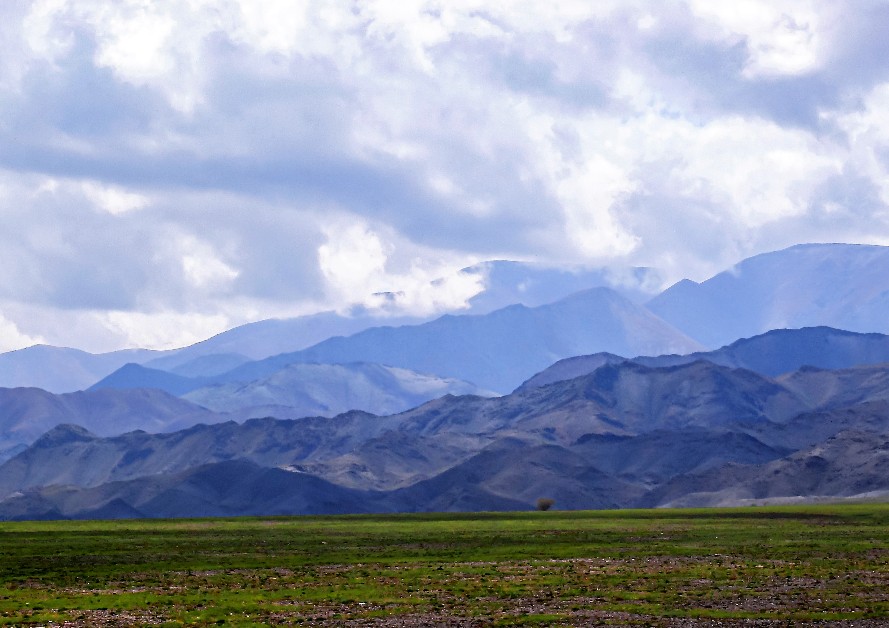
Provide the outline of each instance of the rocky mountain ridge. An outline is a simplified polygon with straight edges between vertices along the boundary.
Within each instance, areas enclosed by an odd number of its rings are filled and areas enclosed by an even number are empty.
[[[604,365],[589,374],[496,398],[446,396],[398,415],[378,416],[354,412],[330,418],[266,419],[198,426],[168,434],[154,435],[139,431],[105,439],[74,427],[60,426],[0,467],[0,517],[89,516],[114,509],[129,516],[160,516],[208,513],[251,514],[268,506],[263,500],[220,506],[221,479],[236,461],[275,471],[282,504],[304,503],[323,481],[327,495],[355,511],[487,509],[530,507],[537,496],[552,496],[562,508],[625,507],[775,498],[804,482],[767,485],[772,468],[802,469],[818,450],[828,469],[847,469],[843,482],[820,481],[812,486],[838,497],[889,489],[889,474],[866,460],[881,458],[889,428],[888,367],[880,365],[833,371],[805,368],[774,379],[746,370],[698,362],[657,368],[630,362]],[[207,482],[207,493],[179,506],[174,496],[193,490],[196,476]],[[300,478],[291,483],[281,472]],[[855,460],[842,458],[857,451]]]
[[[680,365],[702,360],[733,368],[742,368],[772,377],[807,367],[822,369],[842,369],[856,366],[889,363],[889,336],[877,333],[858,333],[822,326],[809,328],[773,330],[751,338],[743,338],[717,350],[678,355],[640,356],[629,358],[609,353],[597,353],[560,360],[521,384],[519,390],[537,387],[590,373],[606,364],[615,364],[630,361],[652,367]]]

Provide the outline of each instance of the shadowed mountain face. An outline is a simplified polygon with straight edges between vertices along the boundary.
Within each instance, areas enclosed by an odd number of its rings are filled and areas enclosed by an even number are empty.
[[[517,388],[516,392],[544,386],[557,382],[576,378],[591,373],[605,365],[627,362],[628,358],[605,352],[600,352],[590,355],[577,356],[563,359],[559,361],[528,379]]]
[[[313,476],[264,467],[242,460],[229,461],[204,465],[177,473],[164,473],[127,482],[116,482],[93,488],[57,487],[17,494],[0,504],[4,519],[43,519],[76,518],[82,519],[168,517],[219,517],[245,515],[306,514],[342,514],[380,511],[373,493],[340,487]]]
[[[889,333],[889,247],[835,244],[806,244],[746,259],[733,268],[699,284],[688,280],[681,281],[647,303],[650,310],[708,347],[719,347],[737,339],[763,333],[769,330],[823,325],[852,331]]]
[[[122,516],[420,510],[479,510],[530,507],[538,496],[553,497],[560,508],[592,508],[679,503],[727,503],[744,499],[777,498],[807,486],[820,494],[846,496],[889,489],[888,467],[867,460],[881,461],[889,422],[884,386],[889,366],[832,371],[805,369],[774,380],[751,372],[702,361],[659,369],[633,363],[606,364],[590,374],[497,398],[447,396],[400,414],[381,417],[355,411],[331,418],[265,419],[197,426],[170,434],[131,433],[105,439],[70,425],[56,428],[0,467],[0,517],[57,516],[76,517],[118,512]],[[281,491],[281,503],[270,511],[272,499],[249,479],[262,478]],[[243,466],[244,482],[224,490],[235,461]],[[330,497],[323,508],[317,505],[321,494]]]
[[[632,268],[619,271],[604,269],[562,269],[515,261],[495,260],[480,263],[462,270],[461,275],[475,279],[479,292],[471,298],[466,308],[456,308],[455,314],[485,314],[515,304],[533,307],[556,301],[574,293],[596,287],[611,287],[636,301],[646,300],[652,291],[646,291],[647,284],[657,284],[657,279],[652,269]],[[147,367],[185,374],[181,366],[199,357],[223,354],[237,354],[255,360],[286,352],[301,350],[335,336],[349,336],[369,328],[383,325],[390,326],[416,325],[429,320],[418,317],[394,316],[385,307],[380,312],[354,307],[347,315],[330,311],[288,319],[272,319],[243,325],[171,354],[145,363]]]
[[[703,360],[733,368],[742,368],[772,377],[807,367],[826,369],[845,369],[857,366],[889,363],[889,336],[875,333],[862,334],[824,327],[774,330],[761,335],[740,340],[714,351],[693,353],[686,355],[641,356],[632,358],[632,362],[654,367],[673,366]],[[599,353],[586,356],[579,356],[559,361],[523,383],[518,390],[529,389],[592,372],[604,364],[617,364],[630,359],[611,354]]]
[[[699,348],[696,344],[640,307],[605,287],[576,294],[552,304],[533,308],[513,306],[482,316],[446,316],[421,326],[394,328],[374,328],[348,338],[333,338],[301,352],[277,357],[259,365],[263,368],[282,363],[311,361],[334,363],[368,361],[394,365],[466,380],[495,391],[509,391],[531,375],[560,358],[583,353],[586,347],[622,354],[685,352]]]
[[[733,505],[744,502],[770,502],[791,501],[808,498],[866,496],[870,494],[889,496],[889,475],[886,470],[889,463],[889,434],[847,430],[829,438],[824,442],[781,459],[761,465],[744,465],[732,464],[695,474],[676,477],[652,492],[640,502],[645,505],[653,505],[687,507]]]

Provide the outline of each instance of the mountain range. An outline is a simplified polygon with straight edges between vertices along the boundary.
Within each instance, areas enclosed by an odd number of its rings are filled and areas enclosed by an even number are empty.
[[[359,408],[377,414],[391,414],[404,411],[446,394],[490,396],[495,395],[463,380],[441,378],[400,368],[367,363],[335,364],[296,363],[285,367],[262,379],[244,383],[211,384],[191,391],[183,395],[184,399],[217,412],[225,412],[247,417],[274,415],[279,418],[295,418],[307,416],[331,416]]]
[[[211,376],[188,379],[152,369],[128,365],[97,383],[90,389],[156,387],[178,395],[207,385],[254,381],[270,376],[285,367],[299,363],[377,363],[468,381],[489,390],[508,392],[528,377],[558,359],[600,349],[617,353],[652,354],[693,351],[701,346],[628,299],[608,288],[594,288],[568,296],[551,304],[534,307],[514,305],[483,315],[444,316],[424,324],[395,327],[374,327],[348,337],[334,337],[303,350],[244,363],[229,371]]]
[[[144,389],[129,391],[106,390],[91,392],[79,392],[56,395],[37,388],[0,389],[0,460],[4,459],[3,451],[14,451],[33,441],[46,431],[61,423],[76,423],[100,435],[114,435],[136,429],[143,429],[158,432],[174,430],[199,423],[210,423],[225,419],[204,408],[156,389]]]
[[[39,346],[0,354],[0,387],[38,387],[54,393],[63,393],[86,389],[127,363],[143,364],[149,368],[191,377],[217,374],[232,369],[240,363],[307,348],[331,337],[351,335],[374,326],[397,326],[427,322],[431,318],[399,314],[386,307],[372,309],[356,306],[344,312],[329,311],[283,319],[267,319],[239,326],[187,347],[165,351],[129,350],[98,354],[63,347]],[[464,305],[450,312],[464,314],[486,314],[510,305],[519,304],[534,307],[555,301],[576,292],[594,287],[610,287],[637,302],[645,301],[658,281],[655,271],[646,268],[610,269],[554,268],[532,263],[499,260],[484,262],[462,269],[459,274],[478,284],[479,292]]]
[[[755,336],[774,329],[825,326],[860,332],[889,332],[889,247],[865,245],[809,244],[752,257],[700,284],[686,279],[650,298],[659,276],[652,269],[636,268],[620,271],[546,268],[535,264],[503,261],[484,262],[460,272],[478,282],[480,292],[449,317],[458,318],[489,315],[519,304],[534,311],[596,286],[613,289],[639,309],[618,324],[630,338],[652,333],[651,320],[670,333],[659,342],[664,347],[674,344],[677,334],[698,345],[662,349],[651,339],[647,347],[626,347],[615,341],[564,347],[566,351],[550,351],[550,361],[581,354],[607,351],[623,355],[651,355],[664,352],[680,353],[724,346],[740,338]],[[289,319],[260,321],[237,327],[189,347],[161,352],[133,350],[94,355],[74,349],[41,346],[0,354],[0,387],[38,387],[57,393],[86,389],[129,362],[189,378],[218,377],[252,361],[307,351],[317,356],[296,361],[376,362],[470,381],[483,387],[505,392],[521,382],[480,381],[464,370],[439,371],[436,363],[367,346],[393,332],[377,330],[351,341],[333,340],[338,337],[347,338],[375,328],[410,329],[435,321],[394,315],[388,310],[354,309],[346,313],[326,312]],[[523,380],[548,365],[538,359],[526,369]]]
[[[889,449],[889,335],[889,260],[889,246],[799,245],[750,258],[700,284],[685,280],[650,298],[656,271],[559,270],[512,262],[488,262],[460,271],[480,288],[461,311],[430,319],[394,317],[401,293],[381,294],[382,308],[252,323],[182,349],[164,352],[133,350],[95,355],[72,349],[36,347],[0,355],[0,379],[20,386],[0,389],[0,518],[132,517],[529,508],[538,497],[552,497],[560,508],[640,507],[742,504],[800,500],[889,497],[889,473],[882,471]]]
[[[650,366],[673,366],[703,360],[724,366],[748,369],[767,376],[776,376],[808,366],[824,369],[840,369],[863,365],[889,363],[889,336],[877,333],[858,333],[821,326],[811,328],[774,330],[751,338],[743,338],[717,350],[678,355],[640,356],[628,358],[605,352],[568,358],[557,362],[522,383],[519,389],[532,388],[590,373],[606,364],[615,364],[629,361]]]
[[[587,508],[736,503],[741,500],[791,498],[811,493],[786,493],[808,485],[833,498],[889,490],[889,474],[867,460],[882,460],[889,427],[889,366],[877,365],[835,370],[808,367],[774,378],[701,360],[674,366],[653,367],[631,362],[606,364],[588,374],[496,398],[445,396],[398,415],[378,416],[354,411],[331,418],[261,419],[196,426],[176,432],[156,435],[140,431],[104,438],[75,426],[57,426],[0,468],[0,517],[82,517],[115,510],[123,516],[180,516],[204,514],[259,514],[269,505],[261,496],[227,501],[225,486],[235,462],[251,477],[264,477],[280,488],[280,504],[303,503],[319,493],[356,512],[407,510],[477,510],[530,507],[535,497],[550,496],[563,508]],[[809,485],[790,479],[812,466]],[[844,468],[843,481],[828,479]]]
[[[358,407],[381,414],[403,411],[446,394],[470,394],[489,396],[493,394],[466,382],[417,373],[409,370],[370,364],[325,365],[313,364],[295,364],[278,371],[268,378],[243,384],[223,384],[197,389],[179,397],[161,388],[175,389],[169,383],[183,377],[134,365],[124,366],[123,373],[131,369],[160,376],[164,381],[150,381],[150,385],[139,388],[115,388],[111,386],[87,391],[56,395],[37,388],[0,389],[0,462],[13,455],[51,428],[61,423],[75,424],[101,435],[115,435],[134,430],[167,432],[201,423],[205,424],[273,415],[283,418],[311,416],[331,416]]]
[[[76,349],[39,345],[0,354],[0,386],[9,388],[28,387],[40,388],[52,392],[60,393],[81,390],[128,363],[148,361],[158,356],[158,352],[145,350],[124,350],[101,354],[94,354]]]

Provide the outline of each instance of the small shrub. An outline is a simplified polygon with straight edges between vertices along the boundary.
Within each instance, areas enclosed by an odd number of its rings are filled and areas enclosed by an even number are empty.
[[[542,498],[537,499],[536,503],[536,507],[538,511],[547,511],[555,504],[555,500],[548,498]]]

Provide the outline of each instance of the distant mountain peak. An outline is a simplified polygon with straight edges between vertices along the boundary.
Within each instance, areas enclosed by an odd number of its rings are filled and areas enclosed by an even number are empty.
[[[874,245],[840,244],[806,244],[750,257],[700,283],[681,281],[647,302],[648,308],[693,338],[712,348],[724,346],[740,338],[752,337],[773,329],[824,326],[858,332],[889,332],[889,247]]]
[[[68,443],[81,442],[86,442],[100,438],[88,430],[78,425],[62,423],[56,426],[44,434],[34,442],[33,446],[36,448],[54,447]]]

